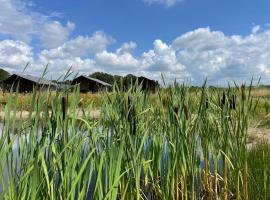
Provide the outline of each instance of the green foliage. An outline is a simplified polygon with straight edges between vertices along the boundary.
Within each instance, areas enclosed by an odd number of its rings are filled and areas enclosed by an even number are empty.
[[[248,158],[250,182],[249,186],[250,194],[250,199],[258,199],[265,200],[270,199],[270,144],[266,142],[261,142],[252,147],[248,154]]]
[[[155,89],[159,88],[159,83],[156,81],[148,79],[144,77],[138,77],[131,74],[129,74],[125,76],[112,75],[107,73],[100,72],[96,72],[88,76],[98,79],[103,81],[112,85],[116,84],[117,85],[120,87],[120,86],[126,90],[131,87],[131,86],[136,84],[137,81],[139,83],[137,84],[142,84],[142,87],[140,87],[144,90],[150,90],[154,91]]]
[[[118,84],[120,84],[121,78],[121,76],[113,75],[107,73],[101,72],[94,72],[93,74],[89,75],[90,77],[98,79],[103,81],[112,85],[116,82]]]
[[[9,77],[10,75],[8,72],[0,68],[0,81],[2,81]]]
[[[158,90],[155,102],[150,94],[142,91],[140,84],[131,82],[131,86],[127,89],[114,84],[112,93],[103,95],[101,101],[101,117],[95,120],[90,117],[89,113],[92,109],[91,105],[84,109],[84,117],[78,117],[80,100],[79,87],[71,91],[62,91],[52,95],[52,91],[42,92],[35,89],[31,97],[28,120],[14,118],[12,114],[18,110],[19,95],[9,96],[5,109],[5,117],[0,139],[0,185],[2,189],[0,193],[0,199],[87,199],[106,199],[110,200],[123,199],[145,199],[149,196],[153,199],[249,199],[248,186],[252,183],[249,178],[247,139],[247,132],[250,114],[255,108],[249,90],[241,88],[228,88],[223,90],[227,98],[220,105],[220,91],[214,88],[210,90],[204,85],[200,88],[192,88],[176,84],[165,91]],[[232,108],[230,98],[237,95],[236,107]],[[264,166],[268,169],[265,161]]]

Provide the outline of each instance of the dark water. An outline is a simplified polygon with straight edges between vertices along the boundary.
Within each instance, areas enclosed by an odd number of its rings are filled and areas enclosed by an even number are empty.
[[[13,159],[15,161],[17,161],[17,163],[21,163],[19,161],[19,154],[18,149],[20,140],[24,140],[29,141],[29,134],[22,135],[10,134],[14,139],[14,141],[12,145]],[[162,149],[162,154],[160,162],[161,166],[165,166],[165,171],[168,167],[169,151],[168,143],[164,138],[164,141]],[[93,199],[93,197],[95,186],[97,176],[97,172],[95,171],[91,177],[90,186],[88,189],[87,198],[85,199],[89,200]],[[203,169],[205,168],[205,164],[202,157],[202,151],[203,150],[200,149],[196,150],[200,153],[197,153],[201,156],[200,161],[201,159],[201,168]],[[151,143],[152,142],[150,139],[145,142],[144,149],[145,153],[147,153],[148,147]],[[0,138],[4,137],[3,136],[3,125],[4,124],[0,123]],[[39,141],[42,137],[41,129],[39,128],[37,132],[38,134],[37,140],[38,139]],[[4,176],[5,181],[7,181],[7,171],[5,170],[1,172]],[[111,136],[111,132],[109,131],[107,135],[108,144],[109,143]],[[212,172],[213,170],[213,165],[211,159],[211,155],[210,158],[210,168]],[[104,170],[102,176],[105,181],[106,179],[106,173]],[[89,141],[85,141],[83,145],[83,147],[87,145]],[[17,171],[19,172],[20,168],[19,164],[18,166],[17,164]],[[147,194],[149,200],[150,198],[151,200],[151,194]],[[98,132],[102,132],[102,127],[100,127]],[[103,149],[99,148],[98,149],[98,150],[101,154],[102,150]],[[2,187],[0,183],[0,194],[2,191]],[[145,175],[143,171],[142,170],[142,179]],[[164,177],[164,171],[161,171],[161,173]],[[198,137],[198,142],[200,142],[199,138]],[[58,182],[59,180],[60,179],[55,180]]]

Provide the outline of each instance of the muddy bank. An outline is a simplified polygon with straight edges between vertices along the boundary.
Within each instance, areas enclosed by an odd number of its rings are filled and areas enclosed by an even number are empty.
[[[249,138],[249,143],[256,143],[260,141],[265,141],[270,142],[270,129],[266,128],[249,127],[248,132],[249,136],[248,140]]]

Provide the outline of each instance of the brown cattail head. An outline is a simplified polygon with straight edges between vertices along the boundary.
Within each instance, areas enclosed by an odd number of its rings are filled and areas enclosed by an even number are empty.
[[[179,113],[179,107],[177,105],[175,108],[174,106],[174,111],[173,116],[176,121],[177,119],[177,117]]]
[[[208,109],[209,105],[209,100],[210,99],[206,98],[206,109]]]
[[[174,112],[177,116],[179,112],[179,107],[174,107]]]
[[[236,98],[235,95],[232,95],[232,96],[229,101],[230,105],[230,109],[236,110],[234,109],[236,109],[236,105],[235,98]]]
[[[221,105],[219,106],[223,107],[225,105],[226,101],[226,97],[225,92],[223,92],[221,101]]]
[[[245,89],[245,85],[243,83],[241,86],[242,100],[245,101],[246,99]]]
[[[185,104],[184,107],[184,113],[187,120],[189,117],[188,112],[188,108]]]

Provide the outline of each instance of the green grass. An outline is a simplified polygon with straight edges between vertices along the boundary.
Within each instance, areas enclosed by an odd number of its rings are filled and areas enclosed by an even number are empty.
[[[250,198],[253,199],[265,199],[265,200],[270,198],[270,144],[266,142],[260,142],[260,143],[256,145],[252,148],[248,154],[248,158],[250,182],[249,188],[250,192]]]
[[[78,108],[81,104],[81,98],[78,87],[74,91],[50,92],[40,92],[36,89],[29,100],[29,117],[27,121],[21,119],[17,120],[11,117],[10,113],[22,109],[20,105],[20,96],[16,94],[8,95],[5,107],[5,118],[0,143],[0,184],[2,188],[0,199],[86,199],[88,193],[91,199],[146,199],[150,196],[154,199],[253,199],[253,181],[250,174],[254,173],[252,164],[257,165],[250,158],[250,154],[247,148],[247,131],[254,112],[257,108],[249,88],[233,88],[223,89],[227,97],[223,105],[219,105],[222,94],[219,89],[210,89],[204,86],[196,89],[177,84],[165,90],[160,90],[154,95],[142,92],[139,85],[134,85],[127,91],[123,91],[119,86],[114,86],[113,92],[98,97],[101,111],[101,118],[93,120],[90,116],[77,117]],[[237,96],[236,108],[231,110],[230,99],[233,95]],[[89,103],[85,108],[86,112],[93,109],[93,104]],[[258,166],[263,170],[269,166],[265,165]],[[63,99],[68,101],[64,106]],[[13,150],[16,144],[17,150]]]

